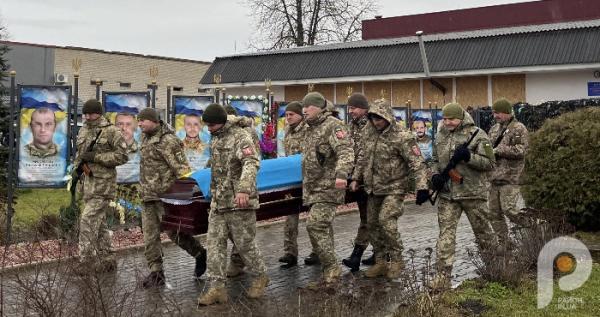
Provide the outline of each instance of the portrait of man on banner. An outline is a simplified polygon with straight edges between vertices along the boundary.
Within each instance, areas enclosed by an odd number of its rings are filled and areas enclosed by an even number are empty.
[[[277,155],[278,157],[282,157],[286,156],[285,153],[284,145],[283,141],[285,136],[285,130],[286,124],[285,113],[287,106],[287,104],[280,103],[277,113],[278,114],[277,119]]]
[[[20,187],[59,187],[65,184],[66,169],[68,164],[68,147],[69,141],[67,116],[70,99],[70,87],[40,86],[22,86],[19,91],[20,99],[20,129],[18,178]]]
[[[176,135],[183,141],[185,154],[193,170],[198,170],[206,167],[210,155],[208,143],[210,142],[210,133],[207,128],[203,123],[201,119],[203,113],[207,106],[215,99],[211,96],[173,96],[173,104],[175,108],[175,125]]]
[[[110,122],[114,124],[121,132],[126,142],[127,146],[128,162],[117,167],[117,183],[121,184],[134,183],[139,182],[140,146],[141,131],[137,124],[137,116],[141,110],[149,106],[149,95],[145,92],[133,93],[117,92],[119,93],[109,92],[104,92],[104,102],[106,115]]]

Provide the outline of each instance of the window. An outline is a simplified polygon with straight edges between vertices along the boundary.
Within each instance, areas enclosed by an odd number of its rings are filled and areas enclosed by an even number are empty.
[[[183,91],[183,87],[179,86],[174,86],[173,89],[173,91],[179,92]]]
[[[131,88],[131,83],[123,82],[119,82],[120,89],[121,88]]]

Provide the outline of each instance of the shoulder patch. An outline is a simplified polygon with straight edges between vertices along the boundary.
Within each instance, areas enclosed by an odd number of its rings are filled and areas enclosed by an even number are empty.
[[[484,146],[484,150],[486,154],[487,157],[491,159],[494,158],[494,152],[492,147],[489,142],[485,142],[483,146]]]
[[[177,151],[175,154],[175,156],[180,163],[182,163],[186,162],[186,158],[184,153],[182,152],[184,151]]]
[[[254,150],[253,147],[248,145],[249,146],[245,146],[242,150],[243,155],[246,156],[250,156],[254,154]]]
[[[346,132],[340,127],[337,127],[335,130],[335,134],[338,139],[342,139],[346,136]]]

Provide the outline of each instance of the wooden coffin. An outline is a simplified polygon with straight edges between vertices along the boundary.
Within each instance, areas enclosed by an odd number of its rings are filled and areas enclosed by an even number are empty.
[[[210,201],[206,200],[200,192],[195,190],[196,181],[190,179],[176,181],[166,194],[161,197],[163,201],[165,209],[161,224],[163,230],[173,230],[188,233],[193,235],[206,233],[208,229],[208,213],[210,206]],[[265,220],[299,213],[308,210],[302,204],[302,188],[300,186],[279,189],[267,192],[260,192],[259,197],[260,206],[257,212],[257,221]],[[356,201],[356,196],[352,193],[348,193],[346,197],[346,202],[348,203]]]

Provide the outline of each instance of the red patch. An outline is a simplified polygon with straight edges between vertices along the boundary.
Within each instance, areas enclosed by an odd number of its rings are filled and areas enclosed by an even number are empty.
[[[339,139],[343,139],[345,136],[346,135],[344,131],[343,130],[339,130],[335,132],[337,138]]]
[[[245,156],[249,156],[254,154],[254,149],[253,151],[252,147],[247,147],[243,149],[242,148],[242,152]]]
[[[416,145],[415,144],[412,148],[412,151],[415,156],[421,156],[421,152],[419,147]]]

